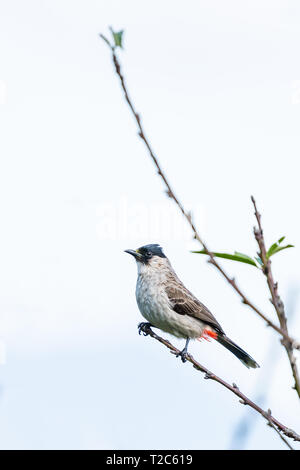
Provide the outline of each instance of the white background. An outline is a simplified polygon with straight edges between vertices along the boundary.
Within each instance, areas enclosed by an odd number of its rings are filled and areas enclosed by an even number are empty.
[[[138,336],[136,326],[141,319],[134,297],[136,274],[135,262],[122,250],[153,242],[161,243],[182,280],[214,313],[229,336],[254,356],[262,368],[250,371],[216,343],[194,343],[190,349],[198,360],[230,382],[234,382],[287,426],[300,430],[300,411],[287,358],[276,334],[243,305],[231,289],[203,256],[189,253],[197,246],[174,204],[164,196],[164,188],[139,138],[113,69],[108,48],[99,38],[98,32],[107,33],[109,24],[116,29],[125,28],[124,49],[119,54],[130,91],[163,168],[184,205],[193,211],[200,232],[212,250],[241,251],[254,256],[257,249],[252,230],[255,221],[249,195],[254,194],[261,211],[268,245],[283,235],[297,247],[277,255],[272,266],[290,317],[290,330],[300,338],[299,299],[299,150],[300,93],[299,28],[300,7],[298,1],[156,1],[142,1],[0,0],[0,114],[1,124],[0,218],[0,331],[2,363],[0,370],[0,448],[219,449],[280,449],[286,447],[274,432],[251,410],[242,406],[232,394],[174,358],[154,340]],[[269,317],[276,321],[263,276],[251,266],[224,261],[223,265]],[[248,433],[242,434],[244,417],[250,418]]]

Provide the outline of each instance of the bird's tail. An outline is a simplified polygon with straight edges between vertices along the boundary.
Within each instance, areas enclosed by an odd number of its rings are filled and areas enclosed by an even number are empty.
[[[255,368],[259,367],[259,366],[253,358],[237,345],[230,339],[225,335],[218,334],[217,338],[216,338],[218,342],[235,355],[246,367],[251,368]]]

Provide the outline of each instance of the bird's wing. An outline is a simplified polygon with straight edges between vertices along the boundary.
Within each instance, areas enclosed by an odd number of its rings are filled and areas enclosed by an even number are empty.
[[[173,282],[169,282],[166,288],[166,292],[173,310],[181,315],[187,315],[198,319],[212,327],[218,331],[224,333],[222,328],[213,315],[207,308],[204,304],[203,304],[189,291],[185,287],[180,281],[174,280]]]

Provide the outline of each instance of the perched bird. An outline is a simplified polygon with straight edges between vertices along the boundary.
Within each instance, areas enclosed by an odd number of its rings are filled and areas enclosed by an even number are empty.
[[[185,348],[178,354],[185,363],[188,353],[188,346],[190,339],[205,338],[212,338],[216,340],[232,353],[248,368],[254,368],[259,367],[255,360],[242,349],[226,336],[221,326],[212,314],[183,284],[177,276],[159,244],[149,244],[134,250],[129,249],[124,251],[130,254],[136,259],[138,270],[138,275],[136,289],[136,299],[140,312],[147,321],[139,324],[139,333],[147,331],[147,327],[156,327],[177,337],[186,339]]]

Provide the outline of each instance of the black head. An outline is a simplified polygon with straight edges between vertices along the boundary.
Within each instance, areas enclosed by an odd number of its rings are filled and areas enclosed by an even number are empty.
[[[151,244],[140,247],[136,250],[126,250],[124,251],[132,255],[136,258],[136,260],[141,262],[146,263],[154,256],[158,256],[162,258],[166,258],[165,254],[163,252],[162,247],[158,244]]]

